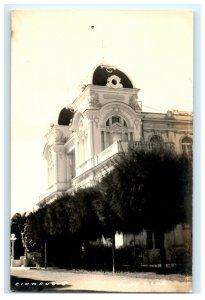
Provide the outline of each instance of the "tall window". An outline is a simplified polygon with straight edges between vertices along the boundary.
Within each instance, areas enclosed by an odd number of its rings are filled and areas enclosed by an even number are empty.
[[[192,139],[189,137],[184,137],[181,142],[181,147],[182,153],[189,155],[193,154],[192,153]]]
[[[160,242],[161,238],[160,234],[152,231],[147,231],[147,248],[151,250],[154,249],[159,249],[160,247]]]
[[[115,142],[120,141],[125,141],[132,140],[133,138],[133,132],[129,132],[126,120],[120,116],[118,115],[114,115],[107,119],[105,123],[105,130],[102,130],[101,133],[101,138],[102,150],[103,150],[108,147]]]
[[[76,176],[76,172],[75,157],[75,150],[73,150],[73,151],[69,153],[69,161],[70,175],[71,179],[75,177]]]
[[[80,138],[79,136],[78,147],[78,165],[80,165],[84,163],[86,159],[87,151],[87,137],[85,136],[81,136]]]

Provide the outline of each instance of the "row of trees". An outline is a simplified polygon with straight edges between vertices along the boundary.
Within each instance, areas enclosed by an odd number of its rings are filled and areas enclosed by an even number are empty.
[[[182,223],[191,224],[192,220],[192,161],[185,156],[180,156],[173,152],[161,149],[147,152],[130,148],[127,154],[121,154],[113,163],[114,167],[96,186],[78,190],[72,195],[66,194],[49,204],[42,206],[36,211],[31,213],[24,218],[20,229],[26,239],[29,251],[40,251],[44,246],[46,241],[49,250],[48,260],[55,261],[57,265],[61,265],[64,267],[72,266],[77,263],[85,252],[90,242],[102,237],[111,238],[112,243],[112,263],[114,272],[115,260],[115,232],[128,232],[136,234],[144,230],[142,229],[156,231],[161,238],[160,249],[162,269],[166,266],[164,243],[164,234],[174,228],[177,224]],[[15,218],[21,216],[14,216],[12,220],[12,231],[14,231]]]

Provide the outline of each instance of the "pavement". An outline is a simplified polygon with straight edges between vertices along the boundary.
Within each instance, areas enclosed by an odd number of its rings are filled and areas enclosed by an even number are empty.
[[[169,274],[167,275],[157,274],[153,272],[117,272],[115,273],[109,272],[74,270],[43,268],[34,269],[28,268],[20,267],[18,268],[11,268],[10,272],[11,278],[11,292],[38,292],[49,293],[53,292],[64,293],[109,293],[137,293],[146,292],[157,293],[161,292],[166,293],[166,292],[178,293],[182,292],[185,293],[191,292],[192,288],[192,280],[191,276],[176,274]]]

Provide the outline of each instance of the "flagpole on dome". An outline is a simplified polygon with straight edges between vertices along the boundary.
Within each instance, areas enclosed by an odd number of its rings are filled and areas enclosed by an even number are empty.
[[[106,61],[105,56],[106,56],[105,51],[105,45],[104,40],[102,37],[101,44],[101,60],[100,65],[102,68],[106,68],[108,72],[112,69],[112,70],[115,69],[117,69],[111,65]],[[93,25],[91,25],[91,29],[94,30],[95,30],[96,27]]]

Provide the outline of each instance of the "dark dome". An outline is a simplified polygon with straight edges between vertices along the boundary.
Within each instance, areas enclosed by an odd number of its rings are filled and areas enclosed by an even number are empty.
[[[71,120],[72,118],[73,120],[74,112],[74,111],[69,108],[65,108],[67,107],[63,108],[60,112],[58,119],[58,125],[69,125]]]
[[[95,70],[93,74],[92,84],[95,85],[106,86],[108,81],[107,81],[109,77],[113,76],[113,75],[118,77],[121,79],[120,83],[122,84],[123,88],[133,88],[132,82],[130,80],[125,73],[124,73],[116,68],[104,65],[99,65]],[[115,78],[113,81],[115,85]]]

